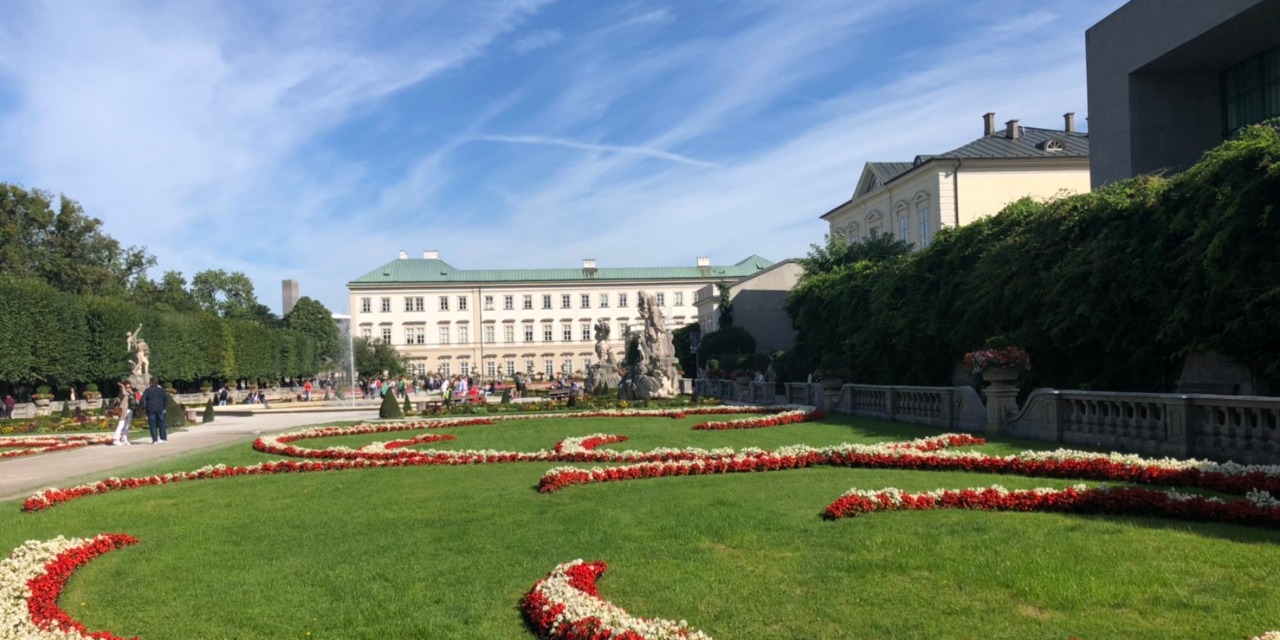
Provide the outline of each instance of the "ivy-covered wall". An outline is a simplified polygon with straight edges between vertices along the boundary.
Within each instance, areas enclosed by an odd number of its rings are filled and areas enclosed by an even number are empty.
[[[1252,127],[1208,154],[1189,171],[1170,177],[1142,177],[1045,203],[1026,199],[1015,202],[998,215],[939,234],[931,246],[908,255],[827,265],[808,274],[789,296],[788,310],[798,331],[797,352],[813,365],[825,353],[834,352],[846,361],[859,383],[948,384],[957,360],[993,335],[1005,335],[1032,353],[1036,386],[1111,390],[1164,391],[1173,389],[1184,354],[1195,351],[1215,353],[1251,368],[1261,391],[1280,394],[1280,173],[1280,135],[1274,125]]]

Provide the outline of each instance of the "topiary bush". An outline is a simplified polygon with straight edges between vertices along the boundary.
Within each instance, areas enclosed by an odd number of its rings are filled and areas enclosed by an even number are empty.
[[[383,395],[383,399],[379,411],[379,417],[385,419],[400,418],[404,417],[403,411],[397,402],[394,393],[387,392]]]
[[[215,417],[215,412],[212,397],[206,403],[202,417],[202,423],[209,423],[214,421]]]
[[[187,426],[186,413],[186,409],[184,405],[176,400],[172,395],[168,395],[168,406],[165,413],[166,426],[170,428],[179,427]]]
[[[404,395],[403,403],[401,409],[403,415],[407,416],[412,414],[413,408],[410,402],[408,394]]]

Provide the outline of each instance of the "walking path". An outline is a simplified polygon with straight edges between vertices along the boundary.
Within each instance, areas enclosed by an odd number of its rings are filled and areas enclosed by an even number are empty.
[[[280,413],[264,412],[248,416],[220,415],[211,423],[195,425],[171,434],[166,444],[152,445],[146,429],[131,432],[133,446],[92,445],[66,451],[15,458],[0,461],[0,502],[18,498],[25,498],[38,491],[53,486],[64,487],[85,480],[127,475],[128,469],[193,452],[237,442],[251,443],[260,434],[315,424],[377,419],[377,406],[372,404],[366,407],[337,411]]]

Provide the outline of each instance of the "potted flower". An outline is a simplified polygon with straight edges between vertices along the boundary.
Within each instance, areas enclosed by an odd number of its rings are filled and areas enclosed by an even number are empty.
[[[1002,336],[996,336],[987,340],[983,348],[964,354],[963,366],[974,375],[981,375],[984,380],[993,383],[1008,384],[1016,381],[1020,374],[1031,369],[1031,359],[1027,352]]]
[[[95,383],[87,383],[85,387],[84,396],[86,400],[97,400],[101,398],[101,394],[99,389]]]
[[[31,398],[37,406],[43,407],[47,407],[53,398],[53,395],[49,386],[42,385],[37,387],[35,392],[31,394]]]
[[[829,353],[824,355],[820,361],[817,373],[820,381],[824,389],[829,390],[838,390],[851,376],[850,370],[844,366],[840,358],[834,354]]]

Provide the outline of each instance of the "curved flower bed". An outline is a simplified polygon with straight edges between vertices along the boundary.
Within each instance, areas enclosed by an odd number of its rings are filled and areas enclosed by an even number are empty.
[[[1227,523],[1247,526],[1280,527],[1280,503],[1268,492],[1251,492],[1244,498],[1227,501],[1214,497],[1133,487],[1093,487],[1078,485],[1061,490],[1046,488],[1010,491],[999,485],[989,487],[954,490],[942,489],[912,495],[895,488],[875,490],[849,490],[824,510],[826,519],[838,519],[881,511],[949,509],[967,509],[993,511],[1027,511],[1160,517],[1183,520]]]
[[[405,448],[408,444],[393,446],[389,443],[371,445],[358,449],[340,446],[312,449],[296,446],[291,443],[305,440],[340,436],[359,435],[494,424],[499,421],[544,420],[550,418],[615,418],[658,417],[682,418],[689,415],[766,414],[744,422],[758,421],[760,426],[775,426],[819,419],[824,414],[816,407],[793,405],[773,406],[725,406],[646,410],[638,409],[592,411],[546,415],[532,415],[526,414],[477,418],[460,418],[390,423],[362,423],[347,427],[317,427],[280,434],[265,435],[257,439],[252,446],[260,452],[293,457],[350,459],[376,457],[413,457],[425,453]],[[715,423],[702,423],[693,427],[703,429],[702,425]],[[778,416],[786,416],[780,420],[774,421]]]
[[[112,440],[111,436],[93,435],[73,435],[62,437],[12,437],[0,438],[0,459],[19,457],[73,449],[95,444],[110,444]]]
[[[91,633],[58,606],[57,601],[66,582],[74,571],[103,553],[137,543],[136,539],[125,534],[101,534],[91,539],[67,539],[61,536],[47,541],[29,541],[17,549],[0,564],[0,637],[32,640],[64,640],[86,638],[121,640],[117,636],[105,631]]]
[[[691,429],[698,430],[718,430],[741,429],[763,428],[803,422],[821,419],[824,415],[823,410],[810,407],[798,407],[770,415],[727,421],[710,421],[696,424]]]
[[[785,470],[823,465],[864,468],[955,471],[1095,480],[1203,488],[1241,496],[1256,489],[1280,496],[1280,467],[1165,459],[1151,460],[1128,454],[1100,454],[1067,450],[1044,452],[1029,451],[1007,456],[993,456],[981,453],[923,449],[913,446],[893,443],[872,445],[841,445],[818,448],[803,446],[784,447],[772,452],[746,449],[729,456],[635,463],[616,467],[587,469],[559,467],[549,470],[539,482],[539,492],[551,492],[573,485],[660,477]],[[961,434],[949,434],[931,442],[950,442],[950,446],[973,443],[977,439]]]
[[[558,640],[712,640],[706,634],[689,628],[686,622],[644,618],[633,616],[620,607],[600,597],[595,583],[608,566],[603,561],[585,562],[580,559],[558,566],[544,578],[538,581],[521,602],[522,611],[540,637]]]

